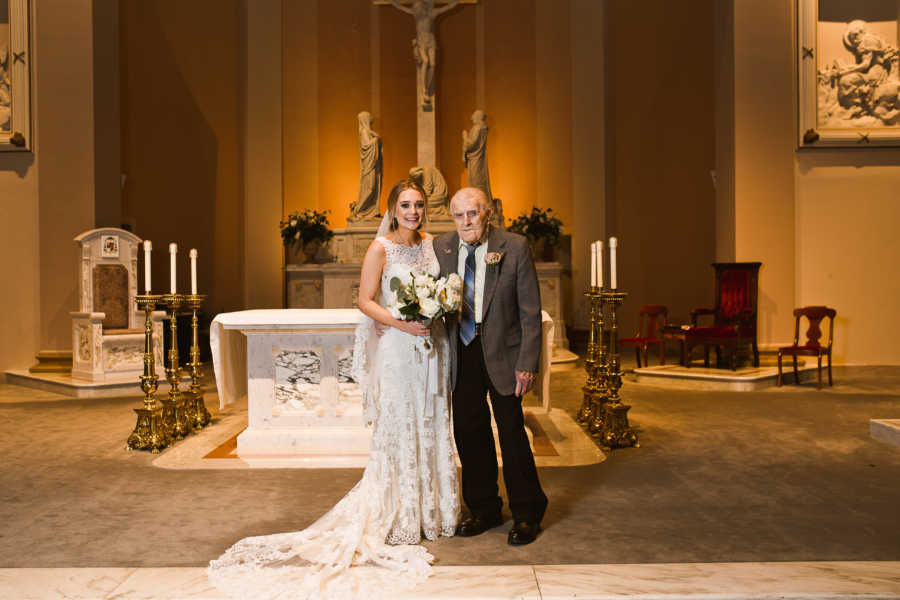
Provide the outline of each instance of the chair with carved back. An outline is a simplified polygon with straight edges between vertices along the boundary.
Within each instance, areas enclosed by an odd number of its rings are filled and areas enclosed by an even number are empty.
[[[130,232],[114,228],[102,228],[84,232],[73,239],[80,247],[79,282],[79,311],[70,313],[72,318],[73,363],[72,374],[74,378],[92,381],[103,381],[111,378],[136,378],[143,372],[143,363],[145,314],[136,309],[138,245],[142,240]],[[162,321],[166,312],[155,310],[152,316],[155,362],[158,375],[164,376],[162,345]]]
[[[759,367],[759,356],[757,339],[758,275],[762,262],[736,262],[732,263],[713,263],[715,275],[716,304],[714,308],[698,308],[691,312],[693,327],[685,334],[685,364],[689,367],[691,348],[702,344],[705,354],[705,366],[709,367],[709,347],[716,347],[717,358],[721,358],[720,347],[728,351],[732,370],[736,370],[736,355],[738,347],[749,345],[752,352],[754,366]],[[713,323],[710,327],[698,325],[699,316],[713,316]]]
[[[778,373],[777,385],[781,386],[783,382],[782,369],[783,355],[792,355],[795,383],[800,384],[797,356],[816,356],[818,363],[818,389],[822,388],[822,357],[827,356],[828,381],[829,386],[833,386],[832,371],[832,361],[833,327],[836,310],[825,306],[807,306],[793,310],[795,319],[794,340],[793,345],[779,348],[777,357]],[[806,333],[806,339],[801,346],[799,337],[801,318],[807,318],[808,326]],[[827,338],[824,344],[820,342],[823,334],[821,326],[822,322],[826,317],[829,321]]]
[[[638,330],[634,337],[619,339],[619,343],[625,346],[631,346],[635,347],[636,363],[639,369],[642,365],[642,356],[644,366],[648,366],[648,346],[653,345],[659,346],[660,364],[665,365],[665,353],[664,342],[660,334],[660,330],[667,325],[667,319],[668,311],[667,306],[652,304],[640,306],[638,310],[639,319]]]

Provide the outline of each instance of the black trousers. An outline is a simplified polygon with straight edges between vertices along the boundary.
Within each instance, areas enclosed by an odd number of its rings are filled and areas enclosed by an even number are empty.
[[[490,519],[501,513],[502,501],[499,496],[498,469],[490,412],[486,398],[488,391],[498,431],[503,462],[503,473],[511,511],[515,521],[541,522],[548,501],[539,482],[534,460],[524,427],[524,418],[520,397],[500,395],[491,383],[484,361],[480,334],[467,346],[459,342],[458,347],[457,379],[452,399],[454,432],[458,453],[462,466],[462,490],[464,502],[474,516]]]

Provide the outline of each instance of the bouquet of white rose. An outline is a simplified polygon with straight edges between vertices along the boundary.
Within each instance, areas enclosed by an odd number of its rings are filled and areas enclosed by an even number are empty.
[[[446,277],[436,278],[427,273],[412,271],[408,285],[397,277],[391,278],[390,289],[395,292],[396,298],[389,308],[395,317],[404,320],[411,321],[416,320],[428,325],[445,314],[459,310],[461,301],[462,281],[458,274],[451,274]]]

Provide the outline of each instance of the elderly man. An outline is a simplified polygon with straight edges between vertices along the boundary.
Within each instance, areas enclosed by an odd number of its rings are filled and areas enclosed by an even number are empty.
[[[451,198],[450,209],[457,231],[444,234],[433,242],[443,275],[458,273],[463,279],[463,306],[459,316],[448,321],[452,360],[454,433],[462,468],[462,498],[472,515],[458,526],[457,536],[475,536],[502,523],[496,452],[486,397],[488,392],[499,433],[505,483],[514,524],[507,537],[510,545],[529,544],[536,538],[548,500],[541,487],[525,430],[521,398],[532,387],[538,366],[541,338],[540,294],[534,265],[525,237],[490,227],[490,203],[481,190],[469,187],[460,190]]]

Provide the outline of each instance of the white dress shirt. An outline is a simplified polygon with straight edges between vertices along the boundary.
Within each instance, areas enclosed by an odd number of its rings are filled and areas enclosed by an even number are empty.
[[[487,242],[485,241],[475,248],[475,293],[474,314],[476,323],[482,323],[482,311],[486,269],[485,256],[487,252]],[[468,254],[468,250],[465,243],[460,239],[458,259],[458,275],[465,281],[465,265]]]

